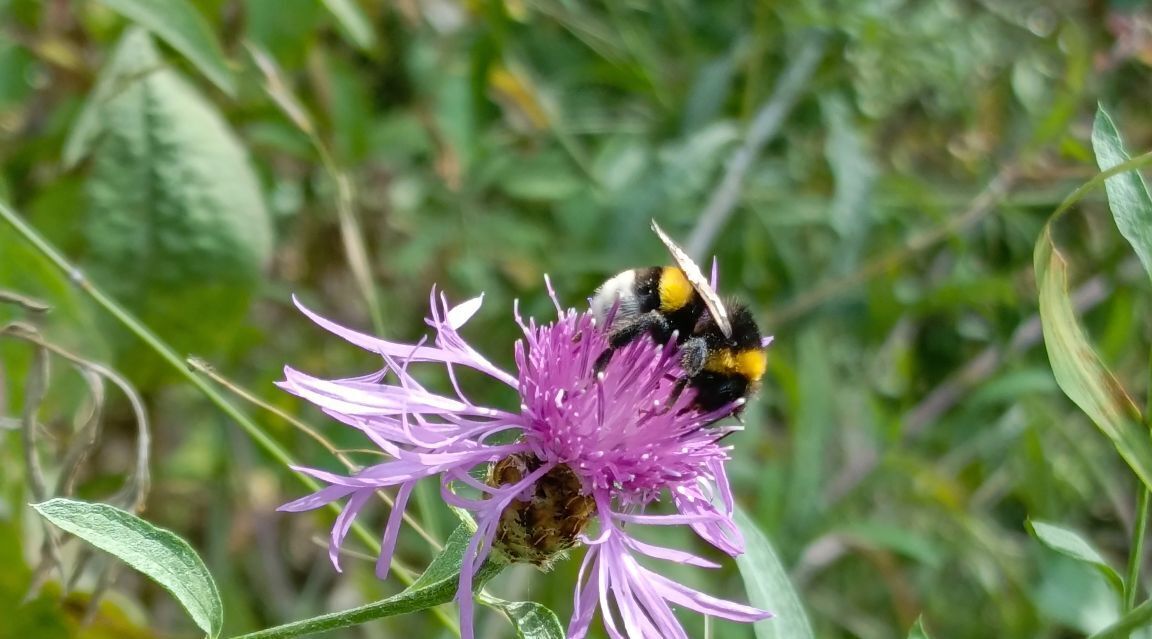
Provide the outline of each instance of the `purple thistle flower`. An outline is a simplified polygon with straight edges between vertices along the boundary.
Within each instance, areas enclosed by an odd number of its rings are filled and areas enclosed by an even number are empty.
[[[386,577],[405,505],[417,480],[439,475],[444,501],[471,512],[478,527],[464,555],[457,596],[464,639],[472,639],[472,580],[478,568],[489,555],[507,561],[524,561],[547,567],[555,556],[580,542],[588,546],[580,572],[568,634],[573,639],[585,637],[597,606],[611,638],[688,638],[672,611],[673,605],[736,621],[751,622],[772,616],[766,611],[708,596],[666,578],[638,563],[637,555],[703,567],[718,566],[693,554],[642,542],[629,532],[639,525],[685,525],[729,556],[743,553],[743,540],[731,517],[733,502],[724,467],[730,448],[718,442],[736,428],[708,426],[739,406],[738,402],[707,413],[693,407],[691,389],[666,406],[676,379],[682,375],[675,340],[665,345],[639,338],[618,351],[598,376],[593,371],[594,362],[609,344],[589,312],[563,311],[549,285],[559,319],[543,326],[516,316],[525,336],[515,344],[516,377],[497,368],[466,343],[457,331],[480,309],[481,297],[453,307],[432,291],[429,324],[436,332],[434,344],[402,344],[383,340],[342,327],[300,307],[313,321],[350,342],[384,357],[385,368],[368,376],[335,380],[319,379],[287,367],[281,386],[363,433],[392,459],[346,476],[309,468],[296,469],[330,485],[279,509],[304,512],[347,497],[331,533],[329,556],[339,571],[338,550],[355,516],[376,490],[396,486],[396,501],[384,530],[376,575]],[[477,370],[509,386],[521,399],[518,412],[477,405],[465,396],[455,378],[459,365]],[[454,390],[453,397],[427,391],[408,371],[409,365],[426,362],[444,365]],[[648,514],[645,507],[668,494],[676,514]],[[584,530],[594,516],[599,523],[591,537]],[[487,481],[478,480],[472,471],[487,467]],[[476,497],[460,493],[467,486]]]

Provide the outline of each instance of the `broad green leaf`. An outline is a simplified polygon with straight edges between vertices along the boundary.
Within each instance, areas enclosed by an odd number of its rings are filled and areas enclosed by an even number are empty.
[[[223,606],[215,583],[199,556],[185,541],[173,533],[155,526],[129,513],[109,505],[57,498],[33,506],[39,514],[59,528],[118,558],[163,586],[182,604],[193,620],[208,636],[214,638],[219,635],[223,621]]]
[[[271,628],[244,636],[250,639],[261,637],[292,637],[349,627],[376,619],[422,610],[452,601],[457,591],[461,562],[475,528],[463,522],[452,534],[441,553],[434,559],[424,573],[404,591],[392,597],[355,608],[319,616]],[[473,582],[473,591],[477,590],[504,568],[503,564],[487,561],[478,570]]]
[[[207,22],[187,0],[101,0],[107,5],[127,18],[151,31],[187,58],[211,81],[227,94],[233,95],[235,91],[235,81],[223,51]]]
[[[462,520],[449,537],[443,549],[432,561],[421,575],[409,587],[407,591],[419,590],[447,578],[455,578],[459,573],[464,553],[470,540],[476,529],[475,523],[469,520]]]
[[[745,538],[746,552],[735,559],[743,579],[751,605],[773,612],[775,616],[756,623],[754,627],[757,639],[812,639],[814,635],[801,602],[771,544],[755,523],[738,507],[733,518]]]
[[[1069,297],[1067,263],[1053,243],[1050,221],[1037,241],[1034,256],[1034,265],[1039,293],[1039,303],[1044,341],[1055,378],[1062,391],[1083,411],[1109,439],[1145,486],[1152,487],[1152,439],[1147,428],[1143,427],[1140,413],[1119,382],[1104,365],[1092,347],[1078,322]]]
[[[248,301],[272,248],[271,226],[258,181],[244,149],[214,108],[180,75],[163,65],[148,34],[135,29],[124,36],[100,81],[119,88],[100,105],[92,171],[88,181],[89,209],[86,228],[93,277],[180,350],[205,353],[225,344],[247,311]]]
[[[567,635],[556,614],[546,606],[534,602],[508,601],[486,595],[482,600],[485,604],[492,606],[504,612],[513,625],[518,639],[564,639]]]
[[[375,43],[375,38],[369,21],[355,0],[323,0],[323,4],[331,12],[340,28],[355,46],[362,49],[370,49]]]
[[[1133,636],[1134,632],[1142,628],[1146,628],[1152,624],[1152,599],[1141,604],[1107,627],[1091,635],[1088,639],[1128,639]]]
[[[922,617],[918,617],[916,621],[910,630],[908,635],[908,639],[930,639],[928,634],[923,625],[923,621]]]
[[[1098,579],[1096,569],[1088,564],[1058,555],[1038,564],[1038,573],[1032,580],[1031,597],[1035,604],[1037,615],[1048,624],[1069,628],[1083,635],[1089,635],[1109,626],[1121,617],[1121,599],[1102,579]]]
[[[1152,278],[1152,201],[1145,182],[1139,171],[1134,170],[1107,178],[1105,185],[1111,210],[1117,227],[1136,253],[1148,274]],[[1099,167],[1103,172],[1130,159],[1114,123],[1103,107],[1098,106],[1092,133],[1092,143]]]
[[[1123,594],[1123,580],[1119,574],[1089,542],[1076,533],[1072,531],[1057,525],[1035,520],[1029,520],[1027,525],[1031,533],[1042,543],[1053,550],[1073,559],[1090,564],[1099,570],[1106,578],[1118,594]]]

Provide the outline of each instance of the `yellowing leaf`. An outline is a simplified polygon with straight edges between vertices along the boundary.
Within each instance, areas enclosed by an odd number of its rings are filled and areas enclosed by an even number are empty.
[[[1113,374],[1107,369],[1089,342],[1075,315],[1069,296],[1069,286],[1066,260],[1054,245],[1050,220],[1037,242],[1034,253],[1034,266],[1039,294],[1040,314],[1045,344],[1056,381],[1062,390],[1096,425],[1112,442],[1121,456],[1145,485],[1152,489],[1152,437],[1142,423],[1140,412]]]

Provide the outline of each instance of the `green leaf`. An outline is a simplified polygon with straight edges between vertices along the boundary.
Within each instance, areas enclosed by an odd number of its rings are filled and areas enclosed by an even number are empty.
[[[1152,599],[1141,604],[1107,627],[1091,635],[1088,639],[1128,639],[1136,630],[1147,627],[1152,623]]]
[[[1090,564],[1101,572],[1107,579],[1109,583],[1118,594],[1123,594],[1123,581],[1120,575],[1087,540],[1083,539],[1079,534],[1054,524],[1030,519],[1027,524],[1030,532],[1042,543],[1053,550],[1073,559]]]
[[[360,49],[370,49],[375,43],[375,37],[369,21],[355,0],[323,0],[323,3],[335,18],[342,32],[346,34],[351,42]]]
[[[235,81],[222,49],[212,33],[211,27],[187,0],[101,0],[107,5],[127,18],[151,31],[187,58],[211,81],[230,96],[235,93]]]
[[[1039,304],[1044,340],[1055,378],[1062,391],[1083,411],[1110,440],[1144,485],[1152,488],[1152,439],[1147,428],[1143,427],[1140,412],[1113,374],[1106,368],[1088,341],[1077,319],[1069,297],[1067,263],[1052,241],[1051,220],[1041,234],[1035,247],[1034,264],[1039,295]]]
[[[533,602],[513,602],[489,596],[483,596],[483,602],[504,612],[514,626],[518,639],[564,639],[567,635],[556,614],[546,606]]]
[[[218,637],[223,623],[223,608],[216,585],[199,556],[185,541],[173,533],[155,526],[129,513],[109,505],[57,498],[32,506],[38,513],[56,526],[115,556],[160,584],[181,603],[197,625],[210,637]]]
[[[769,541],[759,528],[741,509],[737,508],[734,514],[734,520],[744,536],[746,547],[745,553],[735,559],[743,579],[751,605],[772,611],[776,616],[756,623],[754,627],[757,639],[812,639],[814,634],[799,598],[793,587],[785,570]]]
[[[147,33],[134,29],[124,36],[99,82],[119,89],[99,105],[95,128],[98,139],[88,184],[89,208],[86,231],[93,277],[180,350],[204,353],[226,344],[247,311],[248,302],[272,249],[271,224],[257,179],[244,149],[214,108],[184,79],[162,63]]]
[[[409,587],[405,592],[423,589],[446,579],[455,579],[459,574],[461,563],[468,544],[476,529],[475,523],[469,520],[463,520],[453,531],[446,542],[444,548],[432,561],[421,575]]]
[[[349,627],[377,619],[422,610],[452,601],[457,591],[462,560],[475,529],[468,521],[459,525],[450,536],[443,550],[431,563],[424,573],[403,592],[386,599],[355,608],[319,616],[247,634],[236,639],[283,639]],[[473,580],[473,592],[477,590],[504,568],[505,564],[487,560],[478,570]]]
[[[930,639],[928,634],[923,625],[923,621],[922,617],[918,617],[909,632],[908,639]]]
[[[1069,628],[1082,635],[1089,635],[1114,623],[1121,615],[1121,598],[1099,577],[1095,568],[1085,563],[1057,555],[1037,565],[1038,574],[1032,579],[1031,598],[1035,603],[1037,615],[1048,624]]]
[[[1105,183],[1109,204],[1117,227],[1136,253],[1148,274],[1152,278],[1152,199],[1142,176],[1136,169],[1108,178]],[[1098,106],[1092,133],[1092,143],[1099,168],[1103,171],[1127,161],[1129,157],[1114,123],[1102,106]]]

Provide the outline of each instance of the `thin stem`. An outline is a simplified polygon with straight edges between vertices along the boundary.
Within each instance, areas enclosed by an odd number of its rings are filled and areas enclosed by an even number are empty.
[[[1140,571],[1143,564],[1143,544],[1146,536],[1149,512],[1150,492],[1146,486],[1140,486],[1139,491],[1136,519],[1133,526],[1132,538],[1128,563],[1127,578],[1124,584],[1124,613],[1130,612],[1135,606],[1136,599],[1140,586]],[[1144,414],[1144,420],[1147,425],[1152,418],[1152,353],[1150,353],[1149,362],[1149,387],[1147,393]]]
[[[343,246],[353,280],[363,299],[375,331],[379,333],[384,333],[384,323],[378,296],[372,276],[372,269],[364,233],[355,209],[356,199],[352,180],[339,165],[331,151],[319,134],[309,114],[302,104],[289,89],[273,59],[257,47],[249,44],[248,51],[264,75],[266,92],[285,115],[306,135],[313,146],[322,165],[336,189],[336,207]]]
[[[286,639],[349,627],[382,618],[430,608],[436,610],[435,606],[453,601],[458,588],[458,579],[451,575],[425,587],[399,593],[392,597],[354,608],[318,616],[233,637],[233,639]],[[503,565],[493,562],[485,562],[473,577],[474,591],[502,570]]]
[[[58,268],[77,286],[153,350],[211,402],[231,418],[275,461],[285,466],[297,464],[291,455],[241,411],[234,406],[205,379],[196,374],[186,366],[183,358],[170,346],[154,333],[129,311],[121,306],[94,284],[50,243],[4,202],[0,202],[0,217],[14,228],[18,234]],[[379,552],[380,540],[357,521],[352,523],[352,531],[359,540],[375,552]],[[293,473],[294,477],[312,491],[319,490],[321,486],[313,479],[300,473]],[[455,629],[455,623],[441,610],[433,608],[433,613],[449,628]],[[407,586],[415,580],[408,570],[396,570],[396,577]],[[328,506],[333,512],[340,513],[340,507],[331,502]]]
[[[321,434],[307,424],[261,398],[247,389],[232,381],[215,370],[206,362],[200,358],[192,357],[187,360],[188,366],[194,370],[201,373],[242,399],[266,411],[270,412],[291,424],[318,443],[337,459],[350,471],[358,470],[359,466],[342,450],[337,448]],[[417,521],[406,512],[402,516],[404,521],[436,551],[440,551],[443,545]],[[391,508],[394,504],[392,497],[383,491],[377,491],[377,495]]]
[[[1147,528],[1149,511],[1150,491],[1145,487],[1141,487],[1138,499],[1137,515],[1133,530],[1128,564],[1127,577],[1124,586],[1124,612],[1126,613],[1132,610],[1135,606],[1137,594],[1139,590],[1139,579],[1140,571],[1143,561],[1143,546]]]

